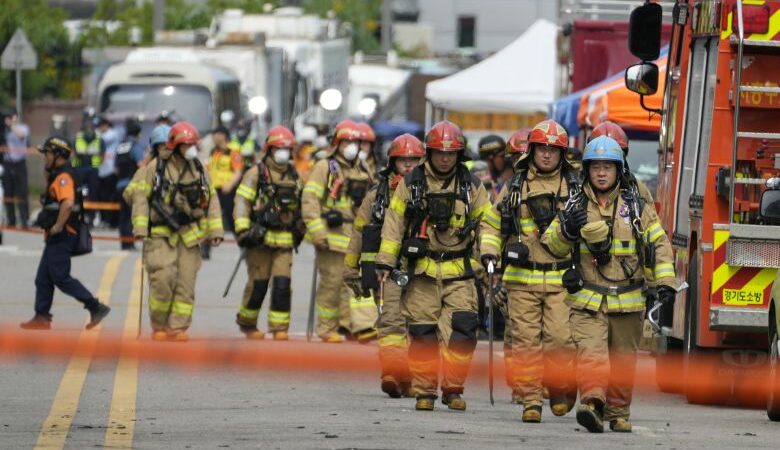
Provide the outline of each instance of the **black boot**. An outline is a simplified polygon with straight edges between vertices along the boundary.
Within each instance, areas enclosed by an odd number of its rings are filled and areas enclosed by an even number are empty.
[[[109,313],[111,309],[106,304],[98,303],[94,308],[90,309],[90,321],[85,328],[89,330],[97,326]]]
[[[20,324],[20,328],[28,330],[47,330],[51,329],[51,315],[45,315],[36,313],[34,317],[28,321]]]

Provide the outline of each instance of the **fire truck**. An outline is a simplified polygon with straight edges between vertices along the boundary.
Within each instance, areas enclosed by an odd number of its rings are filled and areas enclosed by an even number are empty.
[[[765,380],[767,331],[775,311],[770,310],[772,285],[780,265],[780,228],[777,221],[762,214],[778,196],[771,191],[780,189],[780,18],[780,1],[740,0],[677,0],[672,11],[672,31],[668,56],[662,109],[648,113],[662,115],[658,152],[659,170],[656,208],[673,245],[676,271],[680,282],[687,282],[689,289],[679,292],[674,307],[661,316],[657,353],[668,355],[656,361],[657,379],[662,390],[682,389],[690,403],[720,403],[766,393],[756,380]],[[660,5],[648,2],[632,11],[628,47],[642,62],[626,69],[626,87],[642,96],[656,92],[658,84],[658,67],[648,62],[658,57],[662,18]]]

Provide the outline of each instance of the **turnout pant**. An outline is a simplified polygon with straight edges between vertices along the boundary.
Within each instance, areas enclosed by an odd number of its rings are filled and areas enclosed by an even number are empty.
[[[118,201],[120,205],[118,226],[121,248],[132,248],[134,245],[134,241],[132,225],[131,221],[132,217],[132,206],[128,204],[122,197],[125,188],[123,188],[118,190],[117,195]]]
[[[642,332],[643,312],[607,314],[605,300],[598,312],[571,309],[571,324],[573,337],[577,347],[577,377],[582,401],[595,400],[605,405],[604,414],[605,421],[620,418],[629,419],[636,365],[636,352]]]
[[[28,177],[26,160],[16,161],[17,162],[6,161],[2,163],[4,170],[2,181],[5,198],[3,200],[5,204],[8,226],[16,226],[16,206],[18,205],[20,224],[25,229],[28,225],[29,212],[28,191]]]
[[[315,297],[317,314],[316,334],[321,337],[337,332],[339,325],[340,309],[340,303],[344,302],[349,305],[351,293],[345,286],[343,278],[344,254],[330,250],[317,250],[317,267],[319,280]]]
[[[509,284],[509,314],[511,321],[512,369],[513,389],[520,393],[525,407],[543,405],[543,385],[547,384],[552,402],[566,402],[567,395],[576,395],[576,388],[573,381],[570,377],[574,370],[574,347],[569,324],[569,306],[564,302],[566,291],[529,289],[522,286]]]
[[[35,313],[49,317],[52,304],[55,286],[68,295],[75,298],[84,305],[85,309],[91,310],[97,306],[99,302],[83,285],[80,281],[71,276],[71,252],[77,237],[64,231],[51,236],[47,239],[37,271],[35,282],[36,289],[35,306]]]
[[[463,392],[464,385],[475,348],[478,323],[476,287],[473,280],[443,280],[417,275],[410,283],[403,298],[402,311],[408,322],[408,332],[410,339],[408,358],[413,390],[420,396],[435,396],[437,391],[440,360],[442,360],[442,392],[446,394]]]
[[[172,245],[167,238],[153,237],[145,242],[145,264],[151,284],[149,302],[149,308],[152,327],[155,331],[179,332],[187,330],[191,323],[194,303],[196,275],[201,265],[201,256],[198,246],[187,247],[180,241]]]
[[[289,327],[291,303],[291,280],[292,250],[263,247],[247,248],[246,257],[248,280],[243,295],[242,303],[237,316],[237,322],[241,327],[256,328],[260,311],[269,286],[272,281],[271,303],[268,315],[268,331],[287,331]]]
[[[381,315],[380,314],[377,328],[378,334],[378,344],[382,378],[391,377],[399,382],[406,383],[410,382],[408,355],[408,345],[406,325],[406,321],[401,311],[401,303],[402,289],[389,279],[385,284]]]

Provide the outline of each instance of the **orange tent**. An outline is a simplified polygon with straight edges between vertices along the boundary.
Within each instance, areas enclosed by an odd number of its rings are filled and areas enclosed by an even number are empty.
[[[625,85],[624,77],[620,77],[608,83],[586,92],[581,96],[577,119],[579,126],[592,128],[605,121],[612,121],[624,128],[630,130],[659,132],[661,115],[650,113],[641,108],[639,95],[628,90]],[[649,96],[645,96],[645,104],[648,108],[661,109],[663,96],[667,63],[667,56],[665,55],[654,62],[659,66],[659,85],[656,94]]]

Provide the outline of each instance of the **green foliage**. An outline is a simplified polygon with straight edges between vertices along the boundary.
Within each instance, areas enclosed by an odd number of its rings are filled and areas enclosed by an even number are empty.
[[[65,11],[59,8],[50,8],[45,0],[3,0],[0,9],[0,47],[4,47],[19,26],[24,30],[38,55],[39,64],[37,70],[23,71],[23,98],[59,97],[75,79],[79,80],[80,74],[71,68],[78,66],[79,55],[69,43],[67,29],[62,25],[67,16]],[[0,70],[0,104],[8,104],[11,98],[15,98],[15,75],[13,71]]]
[[[381,13],[381,6],[382,0],[303,0],[301,4],[306,12],[325,16],[329,10],[334,11],[339,21],[351,24],[352,28],[352,47],[353,51],[361,50],[368,53],[377,51],[381,48],[377,34],[379,29]]]

